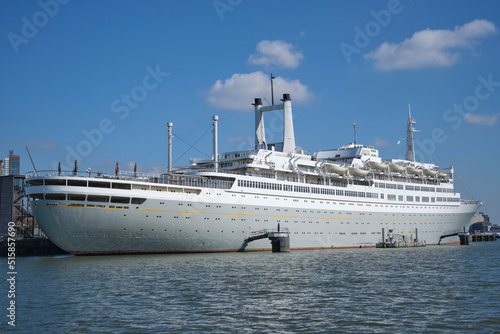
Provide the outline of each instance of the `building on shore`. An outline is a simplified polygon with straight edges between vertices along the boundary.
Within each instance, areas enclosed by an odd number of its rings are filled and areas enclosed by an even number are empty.
[[[471,224],[469,228],[469,231],[471,234],[486,233],[492,232],[492,223],[491,223],[488,215],[483,213],[484,212],[479,212],[473,216],[471,220]]]
[[[16,155],[14,155],[14,151],[10,149],[9,154],[9,156],[5,158],[0,160],[0,176],[17,175],[21,174],[20,173],[20,156]]]

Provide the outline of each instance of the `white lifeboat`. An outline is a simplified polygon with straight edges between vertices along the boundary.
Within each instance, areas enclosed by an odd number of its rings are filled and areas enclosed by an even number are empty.
[[[348,170],[349,170],[349,174],[352,176],[364,177],[369,174],[370,171],[368,170],[364,170],[352,167],[349,167]]]
[[[422,173],[423,173],[421,169],[419,169],[411,167],[407,167],[407,169],[406,169],[408,174],[417,175],[422,175]]]
[[[346,175],[348,171],[348,168],[346,167],[342,167],[338,165],[327,163],[324,164],[324,169],[326,173],[332,173],[340,175]]]
[[[389,169],[389,165],[373,161],[368,161],[367,163],[370,168],[371,169],[384,172],[388,170]]]
[[[389,171],[396,173],[405,174],[406,172],[406,167],[392,164],[390,165],[389,166]]]
[[[423,169],[423,174],[427,176],[434,177],[438,174],[438,171],[427,169]]]

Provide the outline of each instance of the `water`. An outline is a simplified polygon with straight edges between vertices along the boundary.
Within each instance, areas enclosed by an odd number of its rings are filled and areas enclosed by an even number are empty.
[[[238,253],[118,256],[19,258],[16,292],[16,331],[20,333],[304,333],[459,333],[500,333],[499,298],[500,267],[497,260],[500,242],[484,242],[466,246],[432,246],[424,248],[390,249],[345,249],[312,251]],[[0,326],[0,330],[9,329],[6,316]]]

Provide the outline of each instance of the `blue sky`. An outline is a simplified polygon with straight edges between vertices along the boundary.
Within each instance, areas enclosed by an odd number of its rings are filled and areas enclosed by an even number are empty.
[[[404,158],[405,146],[396,143],[403,138],[409,103],[417,125],[417,157],[444,167],[455,166],[457,188],[464,198],[485,200],[482,210],[489,214],[494,222],[499,223],[500,182],[496,172],[500,163],[498,151],[500,118],[500,1],[465,2],[451,1],[256,1],[240,0],[174,1],[100,1],[54,0],[26,1],[4,0],[0,5],[1,60],[0,77],[2,120],[0,127],[0,156],[6,156],[11,148],[21,156],[21,172],[33,170],[24,146],[29,147],[37,169],[53,169],[59,161],[70,169],[76,156],[81,170],[113,171],[117,160],[122,169],[131,169],[135,162],[143,172],[163,172],[167,163],[167,122],[174,122],[174,165],[187,165],[191,157],[205,158],[212,155],[211,130],[212,115],[219,115],[219,152],[250,148],[253,143],[254,121],[251,104],[256,96],[271,102],[268,75],[275,75],[275,100],[283,93],[291,93],[297,144],[307,151],[335,148],[353,141],[353,122],[357,123],[358,143],[377,146],[383,158]],[[280,141],[281,115],[266,115],[268,141]]]

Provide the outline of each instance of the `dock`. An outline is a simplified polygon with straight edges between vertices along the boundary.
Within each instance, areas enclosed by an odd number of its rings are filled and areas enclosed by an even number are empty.
[[[383,227],[382,232],[382,241],[376,244],[376,248],[393,248],[416,247],[425,247],[427,242],[418,239],[418,231],[419,230],[415,229],[415,238],[413,234],[409,237],[402,234],[396,234],[393,229],[389,229],[389,232],[387,238],[385,238],[385,230]]]
[[[395,248],[414,247],[425,247],[427,243],[420,241],[412,241],[410,242],[381,242],[376,244],[376,248]]]
[[[494,233],[481,233],[477,234],[473,234],[471,235],[472,239],[473,242],[492,241],[496,241],[497,239],[497,235]]]
[[[34,256],[49,256],[69,254],[51,242],[48,238],[16,238],[14,243],[15,247],[9,247],[9,239],[6,238],[0,241],[0,257],[6,257],[11,256],[9,248],[15,248],[15,257]],[[12,241],[10,241],[10,246],[12,246]]]
[[[471,234],[467,232],[464,233],[458,233],[461,245],[470,245],[474,242],[492,241],[496,241],[498,236],[494,233],[477,233]]]

